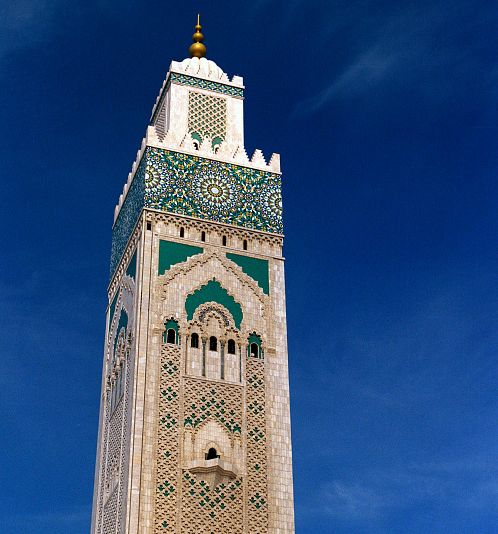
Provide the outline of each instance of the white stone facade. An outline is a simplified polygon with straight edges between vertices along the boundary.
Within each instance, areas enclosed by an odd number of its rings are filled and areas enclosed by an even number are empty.
[[[287,349],[284,265],[281,235],[195,217],[143,208],[109,286],[109,306],[104,365],[92,532],[96,534],[138,534],[207,532],[292,534],[294,530],[291,441]],[[155,106],[142,149],[152,146],[271,172],[281,172],[278,154],[267,163],[259,150],[250,161],[244,150],[242,77],[229,77],[210,60],[193,58],[182,62],[173,62]],[[140,158],[140,151],[115,212],[116,219],[123,205]],[[169,255],[160,250],[167,242]]]

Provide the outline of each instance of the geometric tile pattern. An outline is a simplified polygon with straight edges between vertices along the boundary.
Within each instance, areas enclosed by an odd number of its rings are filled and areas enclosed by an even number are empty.
[[[249,357],[246,361],[247,407],[247,469],[248,473],[247,490],[247,505],[248,531],[255,534],[266,534],[268,530],[268,507],[266,437],[265,390],[264,360]]]
[[[179,345],[163,344],[161,350],[161,371],[159,408],[160,418],[158,428],[157,477],[154,533],[176,532],[177,487],[177,477],[179,462],[179,433],[180,349]]]
[[[189,91],[188,132],[196,132],[203,139],[206,137],[213,139],[217,137],[224,141],[226,134],[227,108],[225,98]]]
[[[242,98],[244,95],[244,91],[242,88],[234,87],[217,82],[198,78],[186,75],[185,74],[171,73],[162,92],[161,100],[156,105],[150,124],[154,124],[157,115],[162,107],[162,103],[168,91],[169,86],[172,82],[181,85],[183,85],[205,89],[218,93]]]
[[[118,320],[125,312],[122,302],[124,289],[121,285],[116,292],[116,296],[111,306],[108,330],[105,366],[104,372],[106,379],[105,397],[103,407],[103,416],[102,432],[103,438],[99,455],[99,483],[96,534],[111,534],[123,532],[125,527],[128,471],[128,452],[130,443],[131,415],[131,389],[134,373],[134,353],[131,349],[132,335],[125,327],[120,327]],[[116,369],[115,352],[116,339],[123,328],[124,332],[123,339],[127,341],[120,347],[119,354],[122,360],[119,366],[119,373],[124,379],[124,390],[120,400],[113,406],[113,390],[116,386],[116,381],[109,380],[115,375]],[[133,316],[133,309],[129,309],[130,320]]]
[[[215,534],[234,533],[243,533],[243,520],[244,486],[242,478],[238,477],[229,483],[222,483],[211,488],[206,481],[187,471],[183,474],[182,487],[182,519],[181,530],[182,534],[211,533]],[[223,384],[193,379],[186,377],[182,380],[184,385],[183,392],[184,399],[183,410],[185,419],[184,426],[193,430],[195,434],[204,423],[211,420],[216,421],[222,425],[233,435],[240,436],[242,423],[243,386],[235,384]]]
[[[243,532],[243,484],[240,477],[228,484],[222,483],[211,489],[208,483],[187,471],[183,474],[182,487],[182,534],[197,534],[201,533],[214,534],[238,534]]]
[[[172,82],[208,90],[232,96],[243,97],[243,89],[241,88],[235,87],[212,81],[189,76],[184,74],[171,73],[170,80]]]
[[[161,149],[149,147],[147,151],[147,166],[145,180],[145,205],[151,208],[264,231],[282,233],[281,178],[278,174]]]
[[[205,421],[211,419],[216,420],[232,434],[237,432],[240,436],[242,423],[242,387],[238,385],[222,384],[217,384],[184,378],[184,394],[185,398],[184,407],[184,426],[196,429]]]
[[[145,160],[143,159],[137,170],[126,197],[125,201],[122,206],[117,219],[113,227],[112,234],[110,272],[111,278],[114,273],[125,250],[128,240],[131,235],[143,206],[144,202],[145,168],[146,170]]]
[[[283,234],[282,215],[281,178],[279,174],[158,148],[147,147],[114,226],[111,259],[111,277],[119,263],[129,238],[143,206],[163,211],[279,234]]]
[[[106,450],[103,457],[108,459],[107,466],[104,462],[102,466],[103,474],[102,473],[103,489],[101,497],[103,501],[103,505],[101,511],[101,518],[102,524],[100,532],[103,534],[110,534],[116,531],[118,497],[118,485],[111,494],[107,494],[106,487],[110,485],[110,479],[113,475],[111,467],[113,464],[118,462],[121,455],[121,438],[123,411],[121,401],[113,415],[109,425],[106,429]],[[110,408],[109,401],[106,408]]]

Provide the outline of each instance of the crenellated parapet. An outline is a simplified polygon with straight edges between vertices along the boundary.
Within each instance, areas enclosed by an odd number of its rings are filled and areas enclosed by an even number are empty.
[[[192,156],[205,158],[223,163],[271,173],[280,174],[280,154],[273,153],[268,160],[259,148],[249,157],[244,144],[243,121],[243,99],[244,91],[243,78],[235,75],[230,80],[227,74],[212,61],[205,58],[192,57],[179,62],[173,61],[167,74],[153,108],[150,122],[114,212],[114,222],[116,223],[135,176],[147,147],[179,152]]]
[[[146,145],[140,151],[141,159],[123,193],[113,228],[111,263],[111,277],[117,267],[142,210],[145,208],[217,222],[275,234],[283,234],[281,184],[281,175],[275,172],[209,158],[197,153],[184,151],[179,152]],[[262,156],[255,152],[254,158]]]

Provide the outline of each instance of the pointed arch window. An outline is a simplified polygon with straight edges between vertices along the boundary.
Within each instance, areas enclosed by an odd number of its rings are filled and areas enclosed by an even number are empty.
[[[252,333],[248,339],[248,356],[255,358],[263,358],[263,354],[261,337],[257,333]]]
[[[163,342],[170,344],[179,344],[179,334],[178,323],[173,319],[169,319],[165,324],[165,330],[163,336]]]

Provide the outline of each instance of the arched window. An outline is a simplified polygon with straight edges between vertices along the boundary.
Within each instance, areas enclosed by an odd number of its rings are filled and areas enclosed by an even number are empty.
[[[229,339],[227,345],[227,350],[229,354],[235,354],[236,352],[236,345],[234,340],[233,339]]]
[[[227,245],[227,238],[228,237],[224,236],[222,238],[222,245],[225,246]]]
[[[199,348],[199,336],[197,333],[193,333],[191,336],[191,347],[194,348]]]
[[[209,340],[209,350],[212,351],[217,351],[217,339],[215,336],[211,336]]]
[[[183,238],[184,236],[184,229],[182,226],[180,229],[180,237]]]
[[[176,331],[173,329],[171,328],[167,330],[167,337],[166,342],[172,344],[176,344]]]
[[[201,241],[205,242],[206,238],[206,234],[205,231],[202,231],[201,234]]]
[[[254,332],[250,334],[248,340],[248,344],[247,348],[248,352],[248,357],[263,358],[264,354],[262,348],[262,341],[260,336]]]
[[[215,459],[220,457],[220,455],[218,455],[217,451],[215,448],[211,447],[206,454],[205,457],[206,460],[210,460]]]
[[[178,325],[177,321],[173,319],[169,319],[164,323],[165,329],[163,335],[163,342],[168,343],[175,344],[179,344],[179,334]]]
[[[248,245],[247,240],[244,239],[243,242],[243,250],[247,250],[248,249]]]

